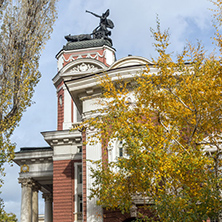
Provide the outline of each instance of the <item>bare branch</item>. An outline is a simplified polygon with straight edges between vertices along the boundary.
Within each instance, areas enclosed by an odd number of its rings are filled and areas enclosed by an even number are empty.
[[[170,131],[170,129],[166,126],[165,125],[161,120],[161,118],[159,114],[158,117],[158,121],[163,127],[166,131],[167,132],[169,133]],[[173,139],[179,146],[183,148],[183,150],[187,152],[188,153],[189,153],[185,147],[174,137],[173,138]]]
[[[173,94],[179,101],[180,103],[184,105],[184,107],[185,107],[191,111],[193,112],[196,111],[192,109],[187,105],[185,103],[179,96],[174,93],[172,89],[168,88],[167,88],[169,92]]]

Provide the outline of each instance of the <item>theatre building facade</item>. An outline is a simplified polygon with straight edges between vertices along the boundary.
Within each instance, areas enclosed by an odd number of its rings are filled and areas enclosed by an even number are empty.
[[[99,85],[98,76],[108,75],[114,79],[119,75],[126,79],[131,77],[142,70],[150,61],[142,57],[130,56],[117,60],[115,54],[111,39],[108,37],[111,33],[108,29],[114,26],[111,20],[107,19],[109,13],[108,9],[100,18],[100,25],[89,35],[66,36],[67,43],[56,56],[57,60],[58,71],[53,80],[57,93],[57,107],[58,113],[57,126],[57,130],[42,132],[44,139],[48,144],[48,147],[31,148],[22,148],[15,155],[14,162],[20,166],[19,181],[22,190],[21,203],[21,222],[38,222],[38,193],[40,190],[45,201],[45,209],[44,222],[51,222],[112,222],[132,221],[136,217],[137,205],[141,204],[139,200],[135,201],[135,205],[130,213],[123,215],[117,211],[107,211],[100,206],[96,205],[96,200],[88,198],[92,184],[91,172],[90,170],[91,164],[88,160],[100,160],[103,156],[101,144],[97,144],[93,146],[84,143],[88,135],[88,131],[82,132],[79,130],[70,130],[76,127],[83,121],[92,116],[92,111],[96,110],[100,107],[97,102],[101,95],[101,89]],[[113,161],[120,154],[118,145],[115,145],[113,149],[108,151],[108,157],[109,161]],[[151,71],[155,72],[151,66]]]

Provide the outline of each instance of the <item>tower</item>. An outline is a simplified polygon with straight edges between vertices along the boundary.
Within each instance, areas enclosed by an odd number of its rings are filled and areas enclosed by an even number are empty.
[[[103,39],[89,39],[91,40],[73,41],[68,41],[61,51],[56,56],[58,63],[58,74],[52,79],[57,91],[58,122],[57,129],[52,138],[51,133],[43,133],[44,138],[54,150],[53,167],[53,201],[54,205],[53,214],[53,221],[77,221],[82,218],[82,211],[87,208],[84,203],[86,196],[84,192],[86,189],[86,182],[85,161],[81,162],[84,155],[83,150],[81,133],[77,131],[72,133],[70,130],[73,126],[81,121],[84,107],[88,105],[79,100],[84,89],[88,95],[92,95],[93,89],[86,89],[85,90],[81,84],[77,87],[75,87],[77,91],[71,96],[67,83],[77,79],[83,79],[87,76],[95,73],[102,72],[109,68],[109,66],[115,62],[115,52],[109,40]],[[62,142],[57,136],[62,135]],[[64,168],[66,168],[66,174],[63,173]],[[70,135],[73,139],[68,139]],[[65,212],[64,217],[61,215]],[[71,215],[66,219],[68,214]],[[66,187],[64,192],[64,186]]]

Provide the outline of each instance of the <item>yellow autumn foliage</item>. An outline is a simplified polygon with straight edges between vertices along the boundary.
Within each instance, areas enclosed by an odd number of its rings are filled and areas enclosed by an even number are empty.
[[[98,168],[92,168],[92,174],[95,181],[91,196],[98,198],[98,203],[104,207],[114,209],[119,208],[123,213],[128,212],[135,198],[142,200],[144,204],[144,209],[148,212],[155,212],[153,219],[168,222],[176,221],[193,222],[202,221],[208,218],[217,218],[222,209],[221,185],[222,111],[222,75],[221,56],[207,56],[203,47],[199,44],[195,47],[189,44],[185,48],[183,52],[173,61],[171,54],[167,53],[167,48],[169,44],[169,36],[168,31],[161,33],[159,20],[157,23],[157,30],[151,30],[155,41],[154,45],[158,53],[158,58],[153,60],[153,65],[156,70],[156,74],[150,73],[150,68],[148,64],[145,70],[130,80],[125,80],[119,76],[118,80],[114,81],[107,75],[100,79],[103,95],[100,101],[103,108],[96,111],[102,114],[84,123],[97,130],[93,139],[102,142],[107,141],[107,145],[115,139],[122,141],[125,155],[114,162],[96,162]],[[219,11],[214,14],[220,26],[222,1],[215,1]],[[217,32],[216,43],[220,50],[222,39],[221,35]],[[144,214],[138,216],[146,221],[153,221],[149,218]],[[134,97],[133,102],[128,101],[129,94]]]

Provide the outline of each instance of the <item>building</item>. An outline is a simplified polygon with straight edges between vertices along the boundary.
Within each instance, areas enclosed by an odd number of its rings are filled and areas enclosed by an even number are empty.
[[[57,130],[49,132],[41,132],[49,147],[40,147],[22,148],[15,155],[14,162],[20,166],[19,182],[22,188],[21,209],[21,222],[38,222],[38,191],[42,191],[45,202],[45,222],[73,222],[122,221],[130,221],[132,217],[130,214],[124,215],[117,211],[113,212],[106,211],[96,205],[95,200],[88,200],[89,190],[92,185],[92,180],[90,176],[90,171],[91,163],[85,161],[86,159],[97,160],[103,158],[103,154],[100,143],[93,147],[89,145],[83,145],[87,135],[77,130],[70,130],[74,125],[78,125],[82,120],[91,117],[91,111],[98,109],[99,105],[96,102],[101,95],[101,89],[100,89],[97,76],[101,76],[106,73],[113,78],[118,74],[125,78],[129,78],[133,75],[141,71],[146,64],[150,64],[150,61],[142,57],[130,56],[116,61],[115,50],[112,46],[112,41],[108,36],[112,33],[106,28],[113,28],[114,26],[111,20],[107,19],[109,13],[108,9],[100,18],[100,25],[93,31],[92,35],[65,36],[68,42],[56,56],[58,71],[53,80],[57,93],[57,107],[58,111]],[[108,154],[108,158],[112,160],[119,155],[118,145]]]

